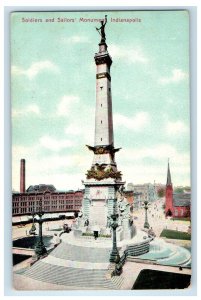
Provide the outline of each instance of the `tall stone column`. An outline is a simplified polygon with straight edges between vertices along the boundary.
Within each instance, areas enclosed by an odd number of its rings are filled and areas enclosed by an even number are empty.
[[[100,146],[113,145],[114,142],[113,137],[113,131],[112,108],[111,84],[110,68],[112,63],[112,59],[107,51],[107,47],[106,43],[99,43],[99,52],[95,54],[96,72],[96,104],[95,127],[95,146]]]

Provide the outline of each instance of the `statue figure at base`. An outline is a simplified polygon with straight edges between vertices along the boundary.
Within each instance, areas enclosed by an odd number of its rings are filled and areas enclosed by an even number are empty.
[[[119,211],[119,220],[121,224],[124,218],[125,219],[129,220],[131,216],[130,210],[130,206],[126,199],[124,195],[123,188],[124,187],[120,187],[118,191],[117,192],[117,203]]]

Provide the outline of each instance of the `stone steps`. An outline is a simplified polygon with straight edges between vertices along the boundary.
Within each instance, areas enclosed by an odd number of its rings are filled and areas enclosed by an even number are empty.
[[[122,275],[118,276],[113,276],[111,279],[111,280],[115,285],[117,289],[121,289],[122,284],[123,286],[124,280],[124,279]]]
[[[14,273],[19,274],[24,274],[25,272],[28,268],[24,268],[14,271]]]
[[[126,250],[124,251],[126,255],[131,256],[137,256],[147,253],[149,250],[150,245],[149,243],[150,241],[148,240],[144,242],[139,244],[136,244],[128,246]]]
[[[57,246],[57,248],[52,251],[50,255],[59,258],[67,260],[84,262],[101,263],[109,263],[109,260],[111,249],[107,248],[89,247],[83,247],[65,243],[64,242]]]
[[[70,287],[71,286],[83,288],[97,288],[115,290],[120,288],[123,282],[123,278],[121,276],[115,277],[110,278],[112,279],[106,278],[107,270],[99,269],[91,269],[73,268],[54,265],[46,263],[41,260],[33,265],[29,270],[25,271],[23,275],[40,281],[56,284],[63,285]]]

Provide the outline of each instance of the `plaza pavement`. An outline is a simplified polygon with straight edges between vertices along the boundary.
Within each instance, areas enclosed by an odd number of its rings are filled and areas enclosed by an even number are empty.
[[[164,228],[165,229],[176,230],[184,232],[188,232],[189,224],[190,226],[190,221],[180,220],[172,220],[169,218],[165,218],[165,217],[163,206],[164,202],[165,204],[165,200],[166,199],[162,198],[150,204],[150,206],[148,210],[148,221],[150,226],[153,230],[157,237],[159,237]],[[145,217],[145,213],[144,208],[142,208],[138,210],[133,212],[134,219],[136,217],[138,218],[133,220],[135,224],[138,229],[142,229],[144,225]]]
[[[68,220],[59,220],[44,222],[43,225],[43,234],[46,235],[53,235],[54,233],[53,229],[63,229],[63,224],[66,223],[67,223],[70,227],[73,222],[74,221],[70,219]],[[22,227],[17,225],[12,226],[12,236],[13,240],[22,237],[29,236],[29,230],[31,229],[32,223],[31,223],[23,226]],[[38,232],[38,223],[36,222],[35,224],[36,228],[36,232]],[[57,234],[58,232],[57,230],[57,232],[55,231]]]

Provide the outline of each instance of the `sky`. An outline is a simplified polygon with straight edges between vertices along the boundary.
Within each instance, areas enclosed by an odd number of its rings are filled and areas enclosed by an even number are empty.
[[[166,184],[167,172],[167,163],[169,158],[173,186],[190,185],[190,124],[189,73],[189,17],[186,11],[129,11],[113,12],[28,12],[11,14],[11,84],[12,130],[12,189],[19,192],[20,178],[20,158],[26,159],[26,188],[35,184],[53,184],[58,190],[65,190],[83,188],[82,181],[86,178],[85,174],[92,164],[93,154],[85,145],[94,145],[96,68],[94,59],[101,38],[95,28],[101,25],[97,22],[84,22],[79,18],[103,18],[107,14],[106,36],[109,53],[113,61],[111,69],[114,134],[114,146],[123,148],[116,154],[117,169],[122,172],[124,182],[137,184],[149,182]],[[112,22],[110,18],[139,19],[142,22]],[[43,22],[23,22],[23,18],[28,19],[41,19]],[[58,22],[58,18],[74,19],[74,22]]]

